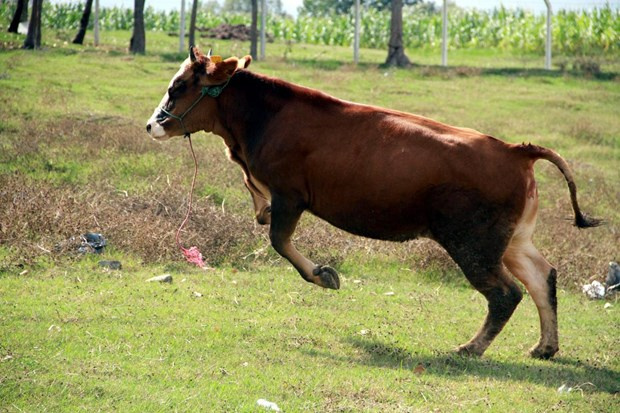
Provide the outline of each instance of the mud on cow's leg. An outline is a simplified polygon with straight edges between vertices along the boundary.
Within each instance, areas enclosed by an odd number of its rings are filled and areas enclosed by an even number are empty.
[[[339,289],[340,283],[337,272],[333,269],[327,266],[318,266],[298,252],[291,241],[291,237],[294,232],[299,219],[304,209],[297,203],[278,196],[272,196],[271,213],[270,238],[273,247],[279,254],[285,258],[295,267],[302,277],[305,280],[325,288],[335,289]]]
[[[550,313],[549,318],[545,318],[543,310],[537,302],[536,304],[539,309],[540,320],[541,324],[541,336],[537,345],[530,350],[530,355],[534,358],[545,359],[549,359],[555,355],[559,350],[558,326],[557,317],[557,306],[556,285],[557,275],[556,271],[553,267],[547,276],[548,292],[547,290]]]

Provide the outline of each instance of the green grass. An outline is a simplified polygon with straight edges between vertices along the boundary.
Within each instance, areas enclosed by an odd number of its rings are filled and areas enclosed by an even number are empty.
[[[285,411],[459,411],[466,410],[537,411],[563,406],[572,411],[614,411],[620,380],[618,352],[614,350],[619,304],[605,311],[601,302],[592,302],[573,294],[560,291],[562,354],[552,362],[534,361],[523,354],[537,340],[538,322],[532,299],[526,298],[507,327],[482,359],[465,359],[451,355],[452,347],[468,339],[480,322],[485,306],[483,298],[461,283],[446,283],[431,272],[420,276],[384,261],[363,267],[350,263],[342,267],[346,288],[334,293],[306,285],[288,266],[265,267],[251,273],[223,268],[208,272],[187,268],[171,272],[175,280],[169,285],[146,283],[144,279],[166,272],[165,267],[145,267],[129,258],[121,272],[109,272],[97,267],[94,256],[75,263],[25,274],[4,274],[0,279],[2,306],[0,397],[7,411],[66,411],[76,409],[114,411],[256,411],[256,401],[262,397],[275,402]],[[562,384],[579,389],[564,395],[556,391]]]
[[[577,290],[590,278],[604,279],[608,260],[617,259],[620,242],[620,145],[618,56],[606,56],[601,77],[570,71],[541,72],[542,57],[487,50],[451,53],[451,69],[438,68],[438,54],[413,49],[408,54],[419,65],[407,70],[381,69],[385,51],[364,50],[361,65],[352,66],[349,48],[269,44],[267,61],[253,62],[250,69],[326,91],[341,98],[413,112],[449,123],[476,128],[512,142],[530,141],[557,149],[569,161],[576,176],[583,208],[607,220],[607,227],[581,232],[562,220],[569,215],[568,189],[556,170],[542,162],[537,167],[542,216],[535,242],[559,271],[560,352],[554,361],[530,360],[526,351],[537,342],[539,330],[535,306],[527,294],[512,319],[481,360],[455,357],[451,350],[471,337],[483,319],[485,304],[447,257],[429,242],[398,244],[371,242],[344,234],[311,217],[304,217],[295,241],[312,259],[335,266],[343,276],[342,291],[322,291],[306,283],[270,249],[264,229],[254,226],[250,201],[237,166],[226,161],[221,139],[201,133],[194,140],[200,163],[196,211],[182,239],[200,247],[217,270],[204,272],[183,264],[174,246],[173,233],[183,217],[192,164],[186,145],[179,139],[157,144],[148,139],[143,127],[185,55],[176,54],[177,39],[160,34],[149,34],[146,56],[127,56],[128,32],[103,32],[102,47],[63,45],[65,33],[47,34],[43,51],[10,50],[21,38],[0,34],[0,119],[0,411],[256,411],[259,397],[276,402],[285,412],[430,411],[615,411],[620,387],[620,352],[617,347],[620,302],[587,301]],[[76,258],[73,251],[57,247],[70,237],[90,230],[103,231],[111,245],[105,255]],[[210,40],[203,45],[225,56],[246,54],[248,44]],[[97,266],[98,259],[120,259],[123,271],[106,271]],[[148,277],[171,272],[173,284],[144,283]],[[574,388],[571,393],[558,393],[561,384]]]

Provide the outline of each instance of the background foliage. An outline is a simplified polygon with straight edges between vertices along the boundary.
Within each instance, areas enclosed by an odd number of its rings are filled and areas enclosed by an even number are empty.
[[[455,7],[449,11],[449,48],[454,49],[491,48],[540,53],[544,52],[545,34],[545,16],[518,9],[514,10],[502,7],[489,11],[459,9]],[[558,11],[553,18],[553,52],[567,55],[592,55],[619,51],[620,45],[620,10],[608,6],[590,11]],[[295,19],[281,14],[273,14],[268,17],[267,30],[275,39],[292,42],[327,45],[350,46],[353,40],[353,16],[349,12],[322,17],[305,13]],[[441,44],[441,13],[423,4],[405,7],[403,15],[403,36],[406,48],[439,48]],[[361,38],[361,48],[385,48],[388,42],[390,18],[389,11],[369,8],[362,11]],[[78,3],[56,4],[45,2],[42,20],[44,28],[77,30],[81,15],[82,5]],[[248,13],[223,12],[215,13],[212,8],[205,8],[197,15],[197,27],[202,28],[213,27],[223,23],[250,25],[250,17]],[[179,11],[159,11],[147,6],[145,13],[145,30],[175,32],[179,30]],[[133,10],[113,7],[102,9],[100,19],[102,30],[130,30],[133,22]],[[0,16],[7,25],[13,12],[13,4],[1,3]]]

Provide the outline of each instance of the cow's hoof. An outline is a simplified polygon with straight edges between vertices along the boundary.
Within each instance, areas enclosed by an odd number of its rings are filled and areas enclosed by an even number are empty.
[[[313,275],[318,276],[320,280],[320,286],[331,289],[338,290],[340,287],[340,281],[337,272],[332,268],[328,266],[317,266],[313,271]]]
[[[484,350],[482,350],[477,346],[473,344],[469,343],[464,345],[459,346],[456,350],[456,352],[459,356],[468,357],[481,357],[484,352]]]
[[[552,358],[559,350],[558,346],[546,345],[541,345],[539,344],[530,350],[530,356],[534,358],[540,359],[544,359],[546,360]]]

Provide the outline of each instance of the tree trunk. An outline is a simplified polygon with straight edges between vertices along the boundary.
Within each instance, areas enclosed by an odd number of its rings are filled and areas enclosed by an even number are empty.
[[[28,27],[28,31],[23,47],[25,49],[35,49],[40,48],[41,42],[41,20],[42,4],[43,0],[33,0],[30,21]]]
[[[390,66],[407,67],[411,65],[411,63],[404,51],[403,40],[402,10],[403,6],[403,0],[391,0],[391,33],[388,48],[388,55],[385,62],[385,65]]]
[[[250,54],[252,58],[257,59],[257,55],[258,33],[257,29],[258,11],[258,0],[251,0],[251,17],[250,38],[251,42],[250,49]]]
[[[73,41],[74,44],[82,44],[86,33],[89,21],[91,12],[93,0],[86,0],[82,16],[80,22],[80,27],[78,32],[76,36]]]
[[[145,0],[134,0],[134,18],[133,33],[130,42],[130,52],[136,54],[145,54],[145,39],[144,16],[144,10]]]
[[[190,20],[189,42],[190,47],[191,46],[195,46],[196,45],[195,40],[196,22],[197,8],[198,4],[198,0],[193,0],[191,15]]]
[[[17,0],[17,7],[7,32],[18,33],[18,27],[20,22],[24,22],[28,20],[28,0]]]

